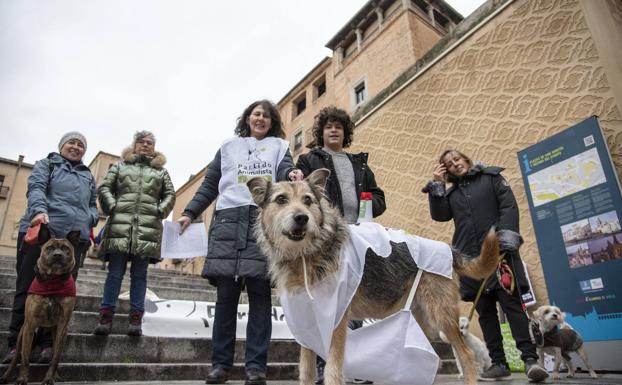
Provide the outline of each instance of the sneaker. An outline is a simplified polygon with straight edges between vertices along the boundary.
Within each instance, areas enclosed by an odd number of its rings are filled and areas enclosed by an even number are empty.
[[[480,375],[479,379],[483,381],[496,381],[511,380],[512,376],[507,364],[503,363],[493,363],[491,367],[486,370]]]
[[[2,361],[2,364],[6,364],[10,363],[17,354],[17,352],[15,347],[13,347],[9,349],[9,351]]]
[[[38,363],[43,364],[47,364],[51,362],[53,354],[52,348],[50,347],[44,347],[46,348],[42,348],[39,356]]]
[[[547,371],[539,365],[537,364],[536,360],[532,359],[525,360],[525,372],[530,382],[541,382],[550,376]]]

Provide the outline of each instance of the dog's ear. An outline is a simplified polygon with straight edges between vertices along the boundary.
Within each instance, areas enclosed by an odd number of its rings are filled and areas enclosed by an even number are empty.
[[[541,314],[543,310],[543,306],[541,306],[532,313],[534,318],[539,319],[541,319],[542,314]]]
[[[319,189],[323,193],[325,189],[327,179],[330,175],[330,170],[325,168],[321,168],[314,171],[305,179],[313,189]]]
[[[259,207],[263,207],[269,194],[271,183],[262,177],[255,177],[247,182],[247,186],[252,196],[253,200]]]
[[[77,231],[71,231],[71,232],[67,234],[66,239],[71,243],[74,248],[74,250],[76,249],[79,243],[80,237],[80,231],[76,230]]]

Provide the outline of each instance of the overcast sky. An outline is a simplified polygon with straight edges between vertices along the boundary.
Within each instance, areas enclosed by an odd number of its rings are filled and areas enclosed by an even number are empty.
[[[0,0],[0,157],[16,160],[19,154],[25,155],[25,162],[33,163],[57,148],[58,140],[66,131],[77,130],[86,135],[88,147],[84,160],[88,164],[99,150],[117,154],[131,142],[132,133],[140,129],[152,130],[157,136],[156,148],[168,157],[167,167],[177,189],[209,162],[224,139],[232,136],[236,119],[247,105],[256,99],[267,98],[276,102],[331,51],[324,46],[367,0],[266,0],[262,1],[150,0]],[[466,16],[481,4],[484,0],[447,0],[456,10]]]

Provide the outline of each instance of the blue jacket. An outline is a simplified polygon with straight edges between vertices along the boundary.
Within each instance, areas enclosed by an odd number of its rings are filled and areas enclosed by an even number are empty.
[[[99,217],[96,205],[96,187],[94,179],[88,167],[81,163],[74,166],[67,160],[57,153],[50,153],[47,157],[36,162],[32,172],[28,179],[28,189],[27,193],[28,205],[25,213],[20,222],[20,232],[26,232],[33,217],[40,213],[47,213],[49,218],[49,230],[53,237],[64,237],[73,230],[79,230],[81,239],[88,240],[90,228],[97,224]]]

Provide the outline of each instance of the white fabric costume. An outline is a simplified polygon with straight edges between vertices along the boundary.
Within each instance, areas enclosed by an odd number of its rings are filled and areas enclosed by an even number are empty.
[[[444,243],[410,235],[401,230],[389,229],[372,222],[350,225],[350,238],[341,251],[339,272],[309,288],[313,299],[304,290],[294,293],[281,293],[281,303],[288,326],[298,343],[310,349],[323,358],[327,359],[333,330],[341,320],[359,284],[363,274],[366,250],[370,247],[378,256],[387,257],[391,254],[391,242],[405,242],[415,262],[420,270],[452,278],[452,255],[450,247]],[[409,310],[403,310],[369,326],[348,332],[344,366],[345,377],[366,379],[387,384],[402,385],[428,385],[433,383],[440,360]]]

